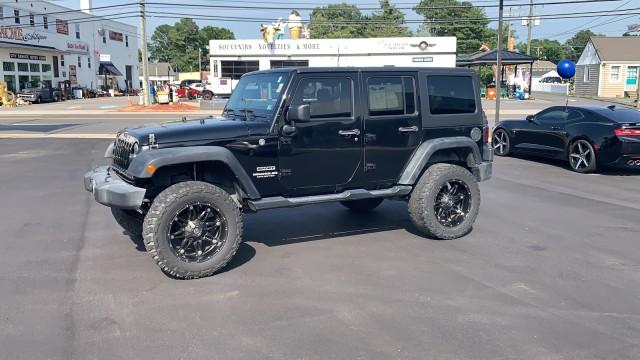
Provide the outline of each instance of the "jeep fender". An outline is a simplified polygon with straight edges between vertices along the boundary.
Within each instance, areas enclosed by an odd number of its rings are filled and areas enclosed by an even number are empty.
[[[401,175],[398,184],[405,185],[414,185],[420,175],[434,153],[440,150],[447,149],[458,149],[462,148],[470,150],[476,165],[482,164],[482,156],[478,145],[469,137],[458,137],[441,138],[424,141],[413,154]]]
[[[244,169],[232,152],[223,147],[215,146],[197,146],[193,147],[182,147],[159,149],[152,149],[139,153],[131,162],[127,171],[128,174],[136,178],[149,178],[153,175],[146,170],[149,165],[153,166],[157,169],[170,165],[200,162],[211,161],[219,161],[227,165],[236,177],[242,189],[250,199],[259,199],[260,195],[258,191]]]

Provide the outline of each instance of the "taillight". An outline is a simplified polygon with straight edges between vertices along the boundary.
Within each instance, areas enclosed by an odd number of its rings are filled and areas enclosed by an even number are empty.
[[[614,130],[615,135],[619,137],[640,137],[640,129],[634,128],[619,128]]]
[[[483,133],[484,139],[483,139],[485,144],[487,144],[489,143],[490,135],[490,130],[488,126],[485,126],[483,130],[484,130]]]

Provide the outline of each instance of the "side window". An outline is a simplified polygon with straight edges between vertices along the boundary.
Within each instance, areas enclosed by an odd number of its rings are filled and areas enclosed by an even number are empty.
[[[352,80],[348,78],[306,78],[301,81],[296,89],[296,92],[291,105],[296,106],[309,103],[311,119],[321,119],[351,117],[353,112],[352,91]]]
[[[468,76],[427,75],[427,85],[429,98],[430,112],[435,115],[444,114],[462,114],[475,113],[476,109],[475,92],[472,77]]]
[[[370,77],[367,82],[368,88],[368,108],[370,116],[401,115],[411,114],[415,113],[415,83],[413,77]]]
[[[574,110],[570,110],[567,117],[567,120],[571,121],[574,120],[578,120],[584,118],[584,116],[580,111]]]
[[[562,121],[567,120],[567,117],[568,113],[563,110],[557,109],[559,110],[552,110],[546,111],[536,116],[536,119],[542,121]]]

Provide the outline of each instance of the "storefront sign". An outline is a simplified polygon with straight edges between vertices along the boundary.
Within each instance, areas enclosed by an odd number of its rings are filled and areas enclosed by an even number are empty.
[[[102,62],[107,62],[111,61],[111,59],[110,54],[100,54],[99,56],[99,60]]]
[[[67,50],[69,50],[75,53],[80,53],[87,54],[89,50],[88,44],[83,42],[67,42]]]
[[[68,23],[66,20],[56,19],[56,32],[60,34],[68,35],[69,33]]]
[[[10,57],[11,59],[28,60],[42,61],[46,61],[46,56],[34,55],[15,53],[10,53]]]
[[[76,65],[69,65],[69,79],[72,85],[73,84],[77,84],[77,78]]]
[[[35,41],[36,42],[47,39],[47,36],[39,33],[35,31],[31,32],[23,32],[22,28],[18,27],[0,26],[0,38],[3,39],[15,40],[27,42]]]
[[[110,40],[116,41],[123,42],[123,34],[119,32],[109,31],[109,36]]]

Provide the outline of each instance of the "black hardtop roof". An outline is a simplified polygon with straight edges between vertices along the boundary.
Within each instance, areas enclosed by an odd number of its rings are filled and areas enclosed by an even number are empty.
[[[263,70],[249,73],[247,74],[264,73],[275,73],[279,72],[302,73],[319,73],[342,72],[421,72],[436,72],[440,73],[444,72],[448,72],[462,75],[475,74],[474,70],[466,68],[434,67],[292,67],[290,68],[282,68]]]
[[[640,112],[634,108],[628,106],[622,105],[594,106],[596,105],[571,105],[566,107],[568,109],[577,109],[590,111],[606,117],[615,121],[621,122],[636,121],[640,121]],[[556,105],[549,108],[565,109],[565,106],[560,105]]]

